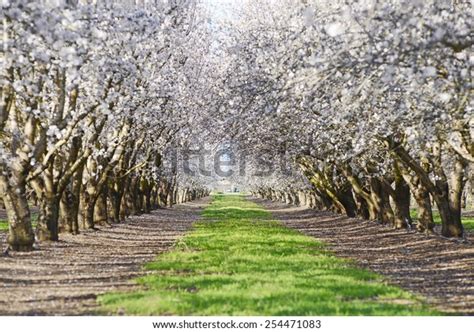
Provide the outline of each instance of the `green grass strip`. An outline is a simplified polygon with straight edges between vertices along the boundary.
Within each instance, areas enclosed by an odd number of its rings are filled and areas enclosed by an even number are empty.
[[[111,293],[98,297],[104,312],[115,313],[119,311],[134,315],[431,315],[437,313],[423,304],[422,300],[399,288],[388,285],[378,275],[355,267],[348,261],[336,257],[326,250],[323,244],[313,238],[289,229],[272,220],[270,214],[257,205],[238,195],[215,195],[211,205],[203,211],[204,220],[195,224],[194,229],[179,242],[172,251],[158,256],[155,261],[146,265],[146,269],[151,270],[153,274],[137,279],[145,290],[129,293]]]

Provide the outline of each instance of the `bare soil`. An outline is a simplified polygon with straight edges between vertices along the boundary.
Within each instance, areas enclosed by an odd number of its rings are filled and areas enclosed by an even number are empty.
[[[462,241],[445,239],[437,235],[427,235],[405,230],[395,230],[389,227],[373,222],[347,217],[324,211],[319,211],[302,207],[291,206],[281,203],[252,198],[252,200],[269,210],[275,218],[281,220],[286,226],[316,238],[328,244],[328,248],[338,256],[353,260],[360,267],[369,269],[386,277],[388,283],[399,286],[416,294],[422,295],[429,302],[443,312],[461,315],[474,315],[474,237],[472,232],[468,234],[466,239]]]
[[[161,209],[148,214],[130,218],[126,223],[113,225],[109,227],[100,227],[98,231],[83,231],[80,235],[61,234],[59,242],[39,243],[37,250],[25,253],[10,252],[8,257],[0,257],[0,315],[81,315],[97,313],[97,296],[110,291],[129,291],[139,287],[131,279],[148,273],[143,269],[143,264],[152,260],[160,253],[170,249],[183,234],[190,229],[192,225],[199,217],[201,209],[209,202],[208,198],[180,205],[168,209]],[[6,232],[0,232],[0,244],[5,248]]]
[[[36,251],[25,253],[10,252],[9,257],[0,257],[0,315],[78,315],[97,314],[98,310],[96,299],[98,295],[111,291],[132,291],[140,287],[131,279],[147,274],[142,265],[152,260],[160,253],[169,250],[199,217],[201,209],[208,204],[209,198],[165,209],[161,209],[149,214],[130,218],[126,223],[103,227],[96,231],[84,231],[78,235],[63,234],[60,241],[55,243],[40,243]],[[316,238],[328,244],[328,248],[338,256],[348,258],[361,267],[369,269],[386,277],[387,282],[423,296],[430,303],[447,313],[474,315],[474,235],[469,233],[466,241],[451,241],[432,234],[428,236],[411,231],[393,229],[375,223],[281,203],[252,199],[267,209],[286,226]],[[0,232],[0,245],[4,248],[6,233]]]

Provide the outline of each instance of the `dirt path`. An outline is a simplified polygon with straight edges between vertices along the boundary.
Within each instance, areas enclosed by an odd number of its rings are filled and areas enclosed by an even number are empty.
[[[199,218],[202,207],[208,203],[209,198],[176,206],[171,209],[160,209],[151,214],[134,217],[125,223],[102,228],[98,231],[88,231],[75,236],[71,235],[63,235],[58,243],[41,243],[38,250],[27,253],[11,253],[9,257],[0,257],[0,315],[77,315],[94,313],[97,308],[96,299],[97,295],[113,290],[129,290],[137,287],[130,279],[147,273],[142,268],[143,263],[150,261],[158,254],[170,248],[180,236],[190,228],[193,222]],[[0,243],[4,246],[6,233],[2,232],[0,236]]]
[[[433,236],[427,236],[403,230],[396,230],[374,223],[305,208],[251,198],[255,202],[262,205],[287,226],[328,243],[331,250],[335,252],[337,256],[349,258],[355,260],[359,266],[369,269],[385,276],[391,284],[398,285],[403,288],[422,295],[430,302],[447,312],[474,315],[474,238],[472,233],[469,234],[467,243],[459,243]]]

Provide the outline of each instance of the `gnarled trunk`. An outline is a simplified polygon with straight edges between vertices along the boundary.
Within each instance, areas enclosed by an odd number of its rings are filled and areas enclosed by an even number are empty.
[[[78,218],[79,208],[79,199],[78,195],[73,195],[72,191],[66,190],[63,194],[60,203],[60,212],[59,231],[74,234],[78,234],[79,232]]]
[[[348,188],[343,191],[339,192],[337,196],[342,205],[343,205],[345,214],[349,217],[355,217],[357,208],[356,204],[354,200],[351,188]]]
[[[407,168],[411,169],[417,176],[422,184],[430,193],[438,208],[442,222],[442,235],[449,237],[462,237],[464,232],[461,220],[461,207],[460,202],[462,191],[464,184],[464,171],[466,166],[461,158],[457,157],[451,175],[450,184],[443,168],[442,143],[433,144],[431,159],[425,161],[421,164],[412,158],[402,145],[387,137],[386,141],[391,150]],[[432,165],[432,170],[437,179],[434,184],[430,178],[429,173],[424,164],[428,164]]]
[[[79,219],[79,226],[83,229],[94,229],[94,224],[93,220],[94,208],[95,203],[89,192],[86,190],[81,190],[80,199],[80,205],[79,210],[80,208]]]
[[[442,235],[450,237],[461,237],[464,231],[461,219],[462,192],[465,183],[464,172],[466,166],[462,160],[458,159],[455,164],[454,169],[451,175],[450,184],[451,190],[447,194],[449,198],[447,206],[443,204],[443,209],[438,205],[442,222]]]
[[[6,190],[6,184],[2,183],[0,185],[1,194],[6,208],[9,225],[9,230],[7,238],[7,242],[11,250],[20,251],[29,251],[33,249],[33,244],[35,239],[31,221],[31,216],[25,191],[23,186],[19,186],[13,190]]]
[[[122,200],[123,196],[123,192],[115,191],[110,190],[109,192],[111,207],[112,205],[112,215],[114,223],[119,223],[124,221],[123,217],[121,213]]]
[[[394,227],[398,229],[403,228],[411,227],[412,221],[410,214],[410,188],[401,175],[397,169],[395,180],[395,188],[393,192],[392,198],[394,203],[393,209],[394,215]]]
[[[58,223],[59,217],[60,201],[60,197],[55,193],[45,192],[41,198],[39,203],[39,215],[36,230],[38,240],[43,241],[58,241],[59,227]]]
[[[79,214],[80,196],[82,184],[82,169],[79,169],[72,178],[70,183],[65,189],[61,198],[60,207],[60,231],[68,232],[74,234],[79,234]]]
[[[98,196],[94,207],[94,224],[97,225],[108,225],[108,219],[107,198],[107,194],[105,186],[104,187]]]

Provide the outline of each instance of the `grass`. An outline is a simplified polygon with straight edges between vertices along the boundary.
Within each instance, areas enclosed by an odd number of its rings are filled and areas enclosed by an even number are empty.
[[[8,231],[8,221],[6,220],[0,219],[0,232],[4,231]],[[34,228],[36,227],[36,223],[38,216],[38,214],[34,213],[31,215],[32,219],[32,227]]]
[[[465,230],[474,230],[474,217],[469,217],[463,216],[462,219],[462,223],[464,227]],[[436,225],[437,224],[441,224],[441,220],[440,215],[438,211],[434,210],[433,213],[433,219]],[[418,213],[417,209],[411,209],[410,212],[412,219],[417,220],[418,218]]]
[[[1,220],[0,218],[0,231],[8,231],[8,221],[6,220]]]
[[[138,283],[144,286],[143,290],[126,293],[108,293],[98,298],[104,312],[113,313],[120,311],[134,315],[428,315],[436,313],[425,306],[420,299],[396,287],[387,285],[379,275],[354,267],[350,262],[336,257],[326,250],[322,243],[284,227],[271,219],[270,214],[255,204],[238,195],[214,195],[212,204],[203,213],[204,220],[196,224],[193,231],[180,240],[173,250],[157,257],[155,261],[147,264],[146,269],[155,272],[150,275],[137,279]]]

